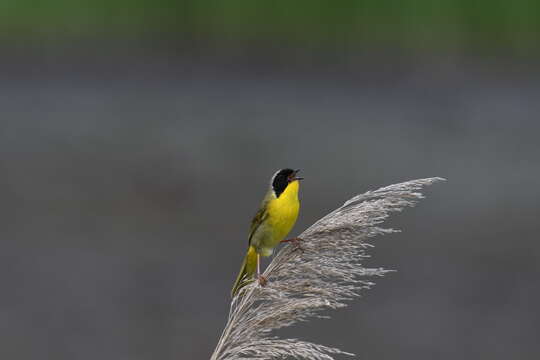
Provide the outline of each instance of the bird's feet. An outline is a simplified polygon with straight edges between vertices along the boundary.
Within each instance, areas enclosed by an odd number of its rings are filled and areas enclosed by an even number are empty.
[[[259,285],[262,287],[266,286],[266,285],[268,281],[266,277],[262,275],[259,275],[258,278]]]
[[[304,241],[304,240],[298,237],[294,237],[294,238],[283,240],[282,239],[281,243],[285,243],[289,242],[293,244],[294,246],[293,252],[298,250],[302,252],[303,254],[304,250],[301,245],[301,242]]]

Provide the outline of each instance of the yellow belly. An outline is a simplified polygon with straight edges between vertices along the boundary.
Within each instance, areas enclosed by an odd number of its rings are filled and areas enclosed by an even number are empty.
[[[298,180],[288,185],[286,190],[279,198],[273,199],[268,203],[267,207],[268,214],[267,223],[263,232],[258,240],[258,249],[260,254],[264,256],[268,256],[272,254],[273,250],[289,233],[297,220],[300,205],[298,198]]]

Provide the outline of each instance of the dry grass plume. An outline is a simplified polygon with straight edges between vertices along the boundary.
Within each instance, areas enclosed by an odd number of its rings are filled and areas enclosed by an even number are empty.
[[[264,274],[269,281],[265,287],[260,287],[257,282],[247,285],[232,301],[228,320],[210,360],[288,359],[332,360],[337,354],[354,355],[338,349],[301,340],[278,338],[273,331],[313,317],[319,317],[322,310],[345,307],[348,301],[358,296],[361,291],[374,285],[371,279],[385,275],[389,271],[381,268],[364,268],[361,261],[366,257],[366,250],[371,246],[367,242],[368,238],[399,231],[379,226],[390,214],[415,205],[423,197],[419,190],[443,178],[429,178],[409,181],[388,186],[353,197],[340,207],[316,222],[299,236],[303,240],[300,251],[294,244],[284,246],[267,268]]]

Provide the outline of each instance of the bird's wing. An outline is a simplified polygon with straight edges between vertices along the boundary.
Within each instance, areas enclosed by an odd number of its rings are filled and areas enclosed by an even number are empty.
[[[248,241],[248,244],[251,245],[251,243],[253,236],[257,230],[260,226],[260,225],[264,223],[268,216],[268,212],[266,210],[266,202],[264,202],[252,220],[250,230]]]

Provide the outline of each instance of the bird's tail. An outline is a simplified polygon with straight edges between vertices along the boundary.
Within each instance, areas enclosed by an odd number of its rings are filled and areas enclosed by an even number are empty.
[[[231,297],[235,297],[240,289],[244,286],[251,282],[257,266],[257,254],[255,248],[252,246],[250,246],[244,259],[242,264],[241,269],[235,282],[231,292]]]

